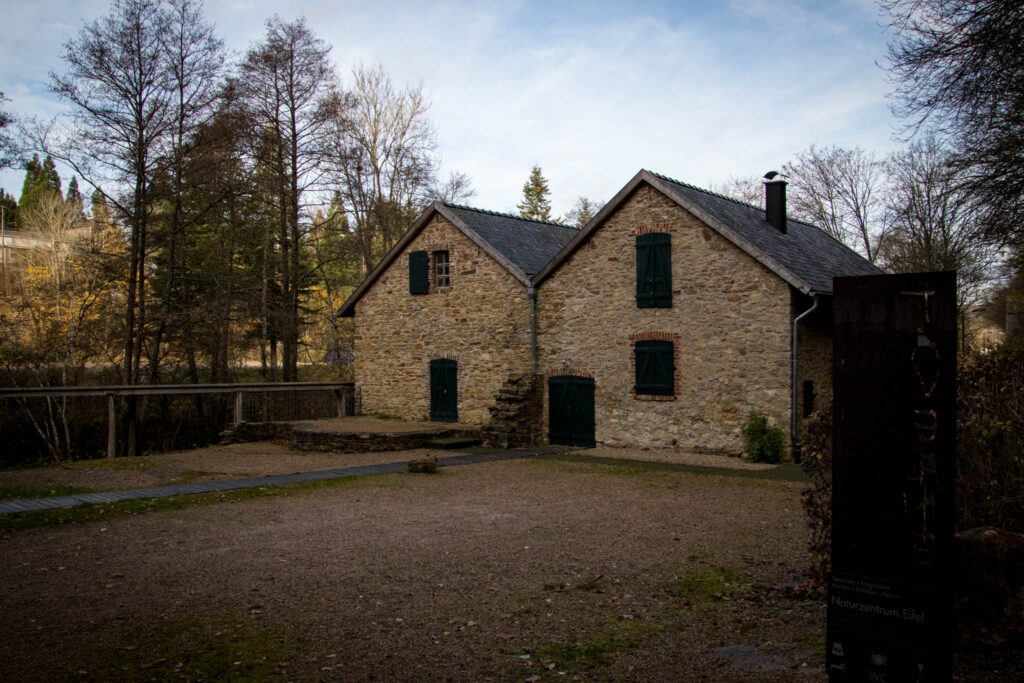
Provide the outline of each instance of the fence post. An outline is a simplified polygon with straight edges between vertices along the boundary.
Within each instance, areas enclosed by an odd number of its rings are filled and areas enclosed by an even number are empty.
[[[113,458],[116,454],[116,417],[115,394],[107,393],[108,403],[108,425],[107,448],[107,458]]]
[[[234,417],[234,424],[239,425],[243,420],[243,391],[236,391],[235,394]]]

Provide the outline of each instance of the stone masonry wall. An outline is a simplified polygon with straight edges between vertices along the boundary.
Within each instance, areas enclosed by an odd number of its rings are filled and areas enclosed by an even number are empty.
[[[819,410],[832,398],[832,365],[833,341],[831,329],[832,305],[831,296],[822,296],[818,310],[799,323],[798,338],[797,427],[799,440],[803,439],[805,420],[803,415],[805,395],[805,382],[809,380],[813,382],[813,410]],[[794,297],[794,309],[792,314],[794,318],[808,309],[812,303],[811,297]]]
[[[530,372],[530,334],[528,301],[525,286],[444,218],[436,215],[355,306],[355,377],[363,414],[388,414],[411,420],[429,420],[429,361],[439,358],[451,358],[458,362],[458,419],[463,423],[482,425],[489,421],[489,408],[494,402],[494,397],[509,376]],[[449,252],[451,286],[437,289],[431,272],[431,293],[422,295],[409,294],[408,253],[419,250]]]
[[[787,283],[657,191],[644,184],[538,290],[539,371],[545,375],[580,374],[595,378],[595,434],[598,444],[681,448],[738,454],[742,449],[741,429],[751,410],[759,410],[788,433],[790,409],[790,288]],[[672,308],[636,308],[635,235],[653,231],[671,233]],[[633,396],[632,340],[639,338],[677,339],[676,395],[668,401]],[[548,396],[545,382],[544,429],[548,428]]]

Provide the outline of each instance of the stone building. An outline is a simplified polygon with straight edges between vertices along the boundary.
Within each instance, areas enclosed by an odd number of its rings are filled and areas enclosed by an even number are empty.
[[[356,381],[364,413],[387,413],[410,419],[455,420],[490,426],[491,439],[500,443],[539,441],[584,446],[596,444],[671,447],[736,454],[742,449],[741,428],[753,410],[798,436],[802,418],[831,392],[831,296],[833,276],[878,274],[873,265],[814,226],[786,218],[784,181],[766,182],[766,211],[642,170],[582,230],[444,204],[433,204],[344,305],[340,314],[356,317]]]
[[[411,228],[347,300],[338,315],[356,316],[354,353],[358,408],[363,414],[385,414],[413,420],[430,419],[484,425],[491,419],[489,410],[506,379],[532,373],[532,307],[535,291],[530,280],[578,230],[570,227],[437,202],[426,209]]]

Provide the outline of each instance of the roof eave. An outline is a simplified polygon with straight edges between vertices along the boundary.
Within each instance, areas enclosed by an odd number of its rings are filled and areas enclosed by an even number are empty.
[[[586,223],[573,238],[566,243],[531,280],[531,284],[536,287],[555,271],[589,236],[593,232],[630,196],[645,179],[644,174],[650,175],[646,171],[641,170]]]
[[[815,289],[807,281],[797,275],[723,223],[706,212],[701,208],[680,195],[666,182],[657,176],[644,171],[647,182],[708,225],[749,255],[803,294],[809,294]]]
[[[355,305],[358,301],[425,226],[429,221],[439,210],[441,203],[435,201],[423,211],[411,227],[381,261],[352,293],[338,310],[337,317],[353,317],[355,313]]]
[[[579,234],[567,243],[532,280],[534,287],[538,285],[555,271],[589,236],[598,227],[643,183],[647,183],[668,197],[681,207],[692,213],[709,226],[792,286],[805,294],[809,294],[814,289],[811,285],[742,237],[732,229],[674,191],[669,184],[656,175],[646,170],[641,170],[581,229]]]
[[[460,219],[441,202],[435,201],[421,213],[413,225],[349,297],[339,309],[336,317],[353,317],[355,313],[355,306],[358,301],[436,214],[440,214],[475,244],[489,255],[525,286],[530,286],[530,278],[525,272],[506,258]]]
[[[501,265],[518,280],[526,286],[530,286],[530,279],[523,270],[510,261],[494,247],[460,219],[443,204],[437,203],[437,211],[454,225],[472,241]]]

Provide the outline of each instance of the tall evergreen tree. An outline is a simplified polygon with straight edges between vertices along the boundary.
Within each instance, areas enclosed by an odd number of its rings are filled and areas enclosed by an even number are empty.
[[[19,146],[11,133],[12,126],[15,121],[14,117],[5,111],[0,110],[0,168],[13,167],[19,154]],[[0,92],[0,103],[8,101],[3,92]]]
[[[541,220],[551,220],[550,192],[547,180],[543,177],[540,165],[534,165],[528,179],[523,187],[523,201],[516,205],[522,217]]]
[[[77,208],[81,209],[83,203],[83,199],[80,193],[76,176],[72,176],[71,180],[69,183],[66,199],[67,203],[71,204]]]
[[[17,229],[18,225],[18,205],[13,196],[7,193],[0,187],[0,207],[2,207],[2,224],[5,230]]]
[[[45,195],[55,193],[59,196],[61,192],[61,181],[52,159],[48,154],[40,164],[38,155],[34,155],[32,160],[27,163],[25,168],[26,172],[19,205],[24,214],[35,209]]]

